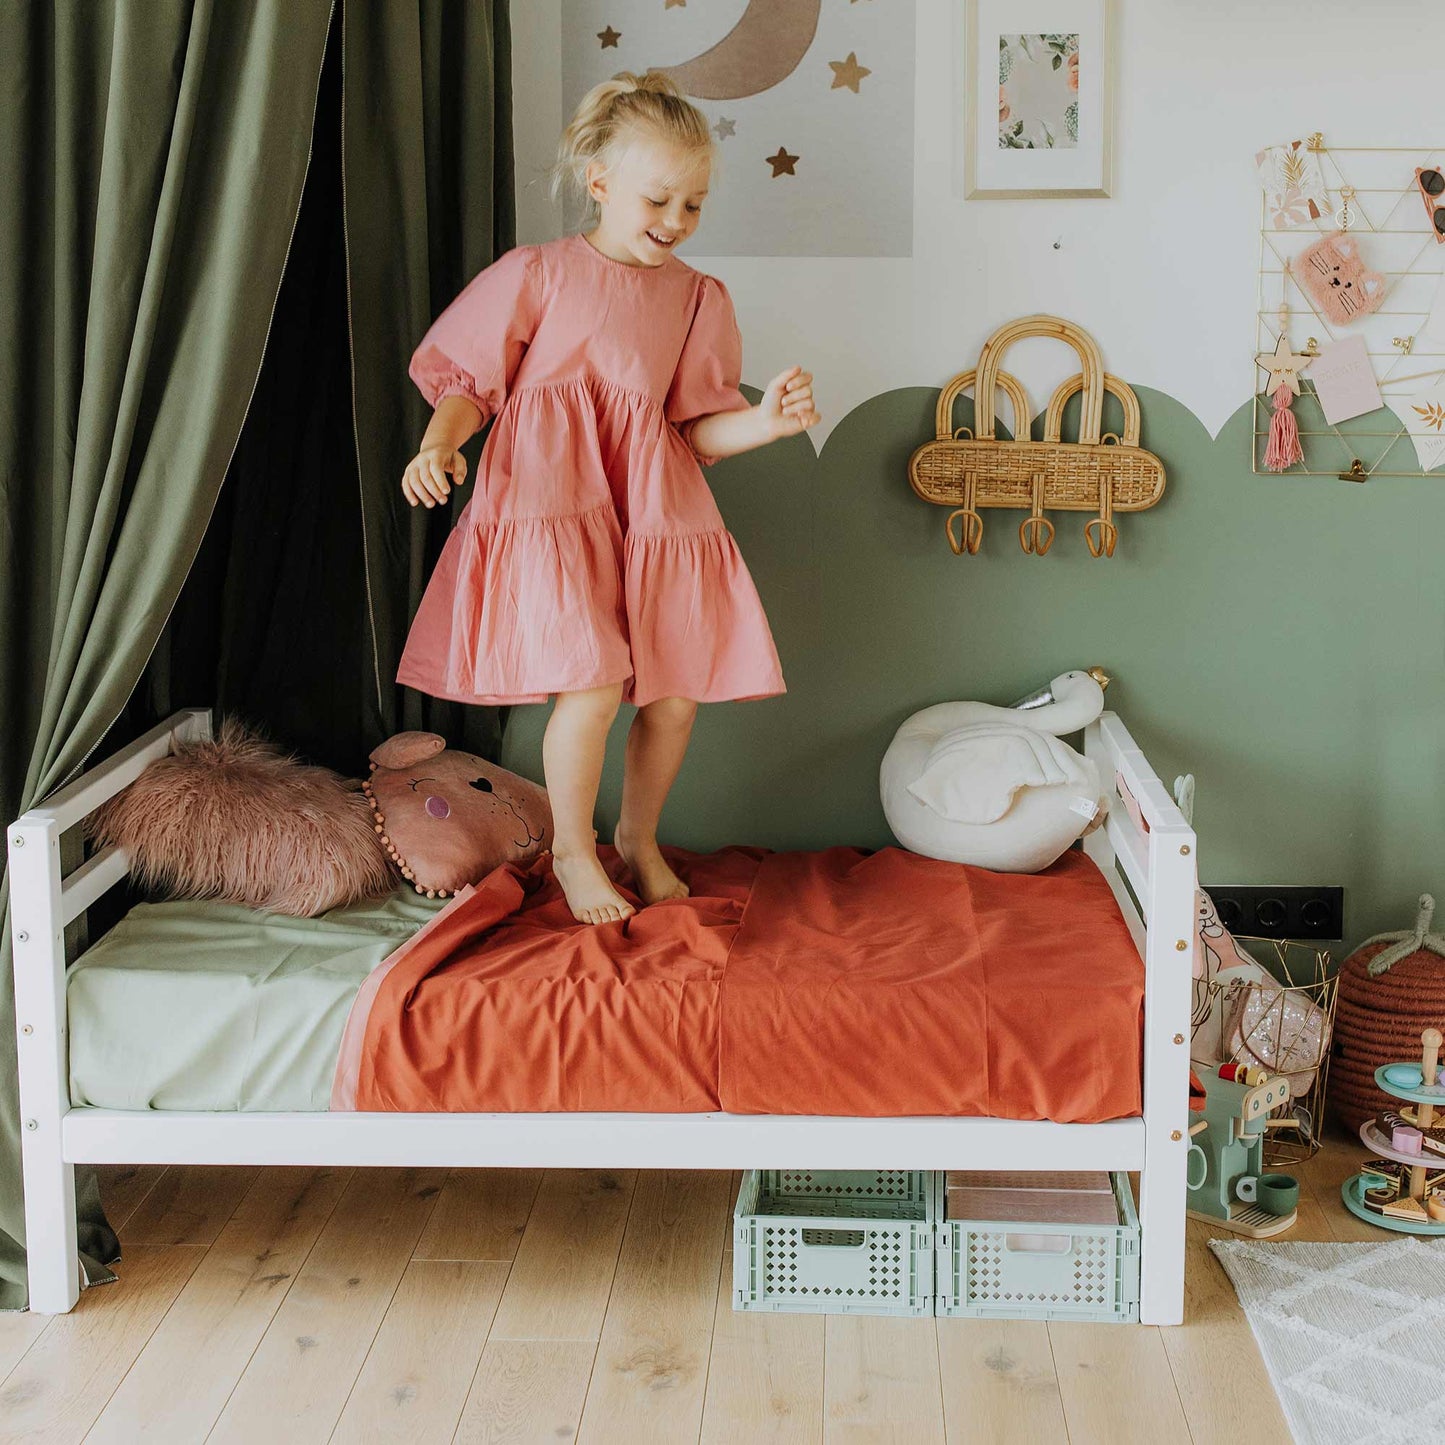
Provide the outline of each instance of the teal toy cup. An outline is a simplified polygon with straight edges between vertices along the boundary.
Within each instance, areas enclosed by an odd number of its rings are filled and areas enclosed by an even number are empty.
[[[1259,1176],[1257,1184],[1257,1206],[1267,1213],[1277,1216],[1287,1215],[1297,1209],[1299,1198],[1299,1184],[1294,1177],[1284,1174],[1267,1174]]]

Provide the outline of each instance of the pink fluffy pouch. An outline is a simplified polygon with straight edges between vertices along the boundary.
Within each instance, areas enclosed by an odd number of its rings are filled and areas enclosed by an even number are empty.
[[[548,849],[552,840],[552,818],[547,794],[541,786],[469,753],[450,749],[439,735],[410,731],[390,738],[371,753],[372,773],[365,789],[375,816],[374,826],[390,858],[419,893],[442,898],[480,880],[500,864],[529,862]]]
[[[381,847],[360,784],[324,768],[303,764],[236,719],[227,718],[215,740],[183,745],[172,755],[150,764],[136,781],[93,813],[86,822],[86,834],[100,846],[117,845],[127,855],[132,877],[146,890],[184,899],[213,899],[303,918],[394,890],[397,880]]]
[[[1380,307],[1386,295],[1386,277],[1365,267],[1356,238],[1343,230],[1323,237],[1303,251],[1291,264],[1292,274],[1326,319],[1337,324],[1345,324],[1372,313]]]

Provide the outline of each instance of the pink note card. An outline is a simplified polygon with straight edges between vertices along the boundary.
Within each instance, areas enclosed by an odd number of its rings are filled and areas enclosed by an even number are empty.
[[[1309,367],[1309,378],[1313,381],[1326,421],[1335,424],[1379,409],[1384,403],[1378,387],[1364,336],[1355,336],[1323,347]]]

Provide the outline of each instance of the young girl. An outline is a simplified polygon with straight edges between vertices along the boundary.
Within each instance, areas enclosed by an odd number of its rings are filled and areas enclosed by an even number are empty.
[[[623,920],[635,908],[613,885],[597,856],[593,816],[607,733],[622,700],[638,706],[626,745],[622,804],[614,842],[645,904],[688,894],[659,851],[655,829],[682,760],[698,702],[766,697],[785,691],[778,658],[757,592],[698,467],[814,426],[811,374],[796,365],[774,377],[757,407],[740,394],[741,338],[724,283],[689,267],[674,254],[698,226],[714,154],[708,121],[664,75],[623,73],[589,91],[563,135],[555,174],[584,186],[598,220],[587,232],[509,251],[476,276],[427,331],[408,371],[436,411],[401,486],[411,505],[438,506],[467,475],[460,444],[495,416],[480,462],[482,481],[447,541],[414,620],[397,680],[434,695],[482,705],[556,701],[544,738],[544,769],[554,817],[553,869],[576,919],[587,924]]]

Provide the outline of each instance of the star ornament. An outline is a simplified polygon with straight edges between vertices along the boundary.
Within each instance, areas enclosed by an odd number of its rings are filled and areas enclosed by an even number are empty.
[[[1265,395],[1272,397],[1281,386],[1288,387],[1295,397],[1302,395],[1299,374],[1311,363],[1312,357],[1293,353],[1286,335],[1281,334],[1274,353],[1260,353],[1257,358],[1258,364],[1270,373]]]

